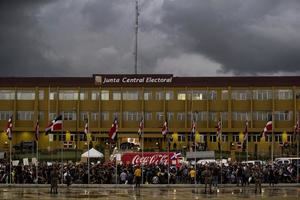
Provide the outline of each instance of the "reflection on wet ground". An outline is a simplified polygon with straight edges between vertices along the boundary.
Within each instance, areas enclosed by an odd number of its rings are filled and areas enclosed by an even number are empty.
[[[51,200],[55,199],[66,200],[78,199],[82,200],[89,199],[103,199],[108,200],[112,199],[117,200],[129,199],[138,200],[158,200],[171,199],[175,200],[204,199],[220,199],[224,200],[239,199],[270,199],[274,200],[291,199],[295,200],[300,198],[300,187],[283,188],[278,188],[280,187],[270,188],[264,188],[261,194],[254,194],[254,188],[248,188],[244,189],[240,188],[230,188],[214,189],[213,194],[205,194],[203,188],[143,188],[139,189],[131,188],[120,189],[108,188],[89,188],[85,189],[75,188],[60,188],[58,194],[50,194],[48,188],[0,188],[0,199],[6,200],[11,199],[17,200],[30,199],[34,199]]]

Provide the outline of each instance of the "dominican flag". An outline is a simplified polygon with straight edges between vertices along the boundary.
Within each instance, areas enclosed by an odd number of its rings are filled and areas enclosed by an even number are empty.
[[[60,115],[53,120],[52,121],[46,128],[45,131],[47,136],[49,132],[58,131],[62,130],[62,115]]]
[[[266,133],[272,131],[272,117],[270,117],[264,128],[263,133],[262,131],[262,136],[260,136],[264,138]]]
[[[12,120],[12,116],[11,116],[8,121],[7,123],[6,132],[9,140],[13,139],[12,138],[12,126],[13,128]]]
[[[191,134],[193,141],[195,136],[196,130],[196,124],[195,120],[192,121]]]
[[[167,120],[166,120],[163,125],[162,130],[162,134],[164,138],[165,139],[168,132],[168,125]]]
[[[37,120],[35,128],[35,138],[37,142],[39,138],[39,121]]]
[[[139,139],[142,135],[142,134],[144,127],[144,121],[142,118],[139,124],[139,128],[138,131]]]
[[[216,127],[217,138],[219,141],[221,137],[221,133],[222,125],[221,120],[219,120]]]
[[[110,141],[115,141],[117,138],[118,124],[117,118],[115,118],[112,124],[112,126],[109,131],[109,137]]]
[[[300,129],[299,124],[299,119],[298,121],[297,119],[296,124],[294,127],[294,131],[293,140],[296,140],[296,135],[299,134],[299,127]]]
[[[88,121],[87,119],[85,125],[84,129],[84,133],[87,134],[89,133]]]
[[[244,135],[244,139],[243,139],[245,143],[247,141],[248,135],[248,120],[246,120],[245,127]]]

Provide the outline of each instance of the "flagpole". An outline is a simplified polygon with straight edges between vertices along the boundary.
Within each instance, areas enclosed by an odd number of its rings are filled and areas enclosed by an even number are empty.
[[[271,156],[272,166],[273,168],[274,154],[274,139],[275,141],[274,134],[274,123],[273,122],[274,118],[274,114],[272,110],[272,136],[271,151]]]
[[[38,140],[36,141],[37,147],[36,147],[37,149],[36,152],[37,150],[36,155],[37,158],[36,163],[36,178],[37,182],[36,182],[38,185]]]
[[[62,114],[62,122],[61,137],[62,141],[61,156],[61,164],[62,162],[61,171],[61,176],[62,174],[61,180],[61,184],[63,184],[63,170],[64,166],[63,159],[63,155],[64,151],[63,153],[64,143],[63,134],[63,130],[64,124],[63,126],[64,122],[64,111]]]
[[[221,168],[220,166],[221,170],[221,175],[220,179],[221,183],[220,181],[220,186],[222,186],[222,125],[223,127],[222,120],[222,112],[220,116],[221,121],[220,134],[220,139],[219,137],[220,141],[220,154]]]
[[[89,112],[88,114],[88,120],[87,118],[88,122],[87,120],[88,128],[87,134],[88,138],[87,136],[88,146],[88,186],[90,182],[90,162],[89,147],[90,139],[89,135],[90,137],[89,133],[90,135],[89,131],[90,133],[89,128]]]
[[[245,136],[247,136],[245,139],[246,139],[246,160],[248,164],[249,148],[248,150],[248,136],[249,134],[248,131],[249,133],[248,128],[249,123],[248,118],[248,113],[246,113],[246,118],[247,116],[246,123],[246,127],[247,131],[246,129],[247,132],[244,134],[248,134]]]
[[[299,142],[300,138],[299,129],[299,112],[297,112],[297,123],[298,125],[296,133],[297,135],[296,134],[297,144],[297,156],[299,159]],[[297,165],[299,165],[299,161],[296,162],[297,173],[297,184],[299,184],[299,167]]]
[[[9,149],[10,153],[10,170],[9,181],[11,185],[12,183],[12,137],[10,140],[10,151]]]
[[[143,116],[142,123],[142,127],[139,128],[141,128],[142,140],[142,145],[141,143],[142,149],[142,159],[144,162],[144,157],[143,159],[144,155],[144,118]],[[144,163],[143,162],[141,163],[142,167],[141,165],[142,169],[142,185],[144,182],[144,174],[143,176]]]

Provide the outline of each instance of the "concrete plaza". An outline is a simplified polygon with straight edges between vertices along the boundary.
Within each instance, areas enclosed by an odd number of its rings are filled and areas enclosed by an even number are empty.
[[[67,200],[78,199],[84,200],[87,199],[103,199],[108,200],[112,199],[117,200],[133,199],[150,200],[177,199],[175,200],[204,199],[208,198],[211,199],[220,199],[224,200],[239,199],[270,199],[274,200],[293,199],[300,199],[300,188],[294,185],[293,187],[287,186],[282,186],[278,185],[274,187],[270,187],[264,184],[261,194],[254,192],[254,187],[244,188],[233,186],[225,186],[219,189],[214,188],[212,194],[206,194],[202,185],[193,186],[189,185],[185,187],[181,185],[156,185],[146,186],[136,190],[133,186],[125,186],[117,187],[110,185],[105,186],[101,185],[94,187],[82,187],[79,185],[74,185],[69,188],[62,186],[58,189],[58,194],[50,194],[48,186],[44,185],[37,185],[35,188],[34,185],[27,185],[9,186],[1,185],[0,190],[0,199],[3,200],[15,199],[13,200],[34,199],[50,200],[57,199]]]

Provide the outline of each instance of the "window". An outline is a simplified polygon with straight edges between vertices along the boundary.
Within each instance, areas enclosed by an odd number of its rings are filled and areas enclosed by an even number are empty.
[[[17,100],[34,100],[35,98],[35,92],[33,91],[17,91]]]
[[[221,135],[222,137],[222,142],[228,142],[228,135],[223,134]]]
[[[105,112],[101,112],[101,119],[104,121],[108,121],[109,119],[109,112],[103,111]]]
[[[253,100],[271,100],[273,95],[272,94],[272,90],[253,90]]]
[[[271,134],[267,134],[265,137],[265,141],[268,142],[272,142],[272,135]]]
[[[231,94],[232,101],[233,100],[247,100],[251,99],[251,96],[250,91],[246,90],[233,90]]]
[[[97,121],[98,119],[99,113],[97,112],[92,112],[91,115],[91,120],[93,121]]]
[[[88,92],[86,91],[81,91],[79,95],[79,97],[81,101],[86,100],[88,100]]]
[[[185,134],[178,134],[178,141],[181,142],[185,142],[186,141],[186,137]]]
[[[50,112],[49,115],[49,121],[51,121],[55,119],[57,115],[56,113],[52,112]]]
[[[119,91],[113,91],[112,94],[112,99],[115,100],[121,100],[121,92]]]
[[[0,120],[4,120],[7,121],[12,115],[13,111],[0,111]]]
[[[14,100],[15,98],[15,91],[13,90],[0,90],[0,100]]]
[[[177,95],[177,100],[186,100],[186,93],[184,92],[178,92]]]
[[[164,113],[162,112],[156,112],[156,120],[160,121],[164,120]]]
[[[183,112],[178,112],[177,115],[177,120],[180,121],[184,121],[185,119],[185,113]]]
[[[209,111],[208,116],[209,121],[217,121],[218,120],[217,117],[217,113],[215,112],[210,112]]]
[[[173,100],[174,98],[174,92],[172,91],[166,91],[165,98],[167,100]]]
[[[191,119],[191,112],[188,113],[188,120],[192,120],[194,119],[196,121],[206,121],[207,119],[207,113],[206,111],[203,111],[199,112],[193,112],[193,115]]]
[[[292,111],[276,111],[274,114],[274,116],[275,120],[280,121],[290,121],[292,119],[293,113]]]
[[[232,141],[235,142],[239,142],[239,135],[238,134],[234,134],[232,137]]]
[[[38,119],[41,121],[45,120],[45,112],[44,111],[40,111],[38,114]]]
[[[249,134],[247,139],[249,143],[250,141],[251,143],[251,136]]]
[[[89,112],[83,112],[85,111],[81,112],[80,113],[80,121],[84,121],[88,119],[89,118],[88,113]]]
[[[123,100],[139,100],[139,92],[137,91],[123,91]]]
[[[265,121],[269,120],[269,117],[273,114],[270,112],[256,111],[257,112],[253,112],[253,120],[261,121]]]
[[[208,100],[216,100],[217,98],[217,92],[214,90],[210,90],[212,91],[208,91]]]
[[[67,111],[63,112],[63,120],[67,121],[71,121],[76,120],[76,112],[74,111]]]
[[[144,94],[144,100],[152,100],[152,92],[150,91],[145,91]]]
[[[232,112],[232,120],[237,121],[245,121],[250,118],[250,114],[249,114],[246,112]]]
[[[260,142],[261,137],[259,136],[261,135],[255,134],[257,135],[253,135],[252,138],[253,138],[253,142]]]
[[[91,100],[99,100],[99,95],[100,97],[99,92],[100,91],[92,91],[91,96]]]
[[[227,121],[228,119],[228,112],[221,112],[221,117],[222,121]]]
[[[78,92],[74,90],[61,90],[63,91],[59,91],[59,100],[78,100]]]
[[[49,96],[49,100],[56,100],[57,98],[57,92],[55,91],[50,91]]]
[[[277,90],[276,93],[276,98],[279,100],[292,100],[293,98],[293,92],[292,90],[284,89],[279,89],[281,90]]]
[[[38,92],[39,96],[39,100],[44,100],[44,90],[39,90],[39,94]]]
[[[126,111],[124,112],[123,113],[123,119],[126,121],[138,121],[140,120],[140,116],[139,112],[130,112]]]
[[[229,95],[228,94],[228,90],[222,90],[221,99],[224,100],[228,100]]]
[[[157,91],[155,94],[155,99],[158,100],[164,100],[164,92],[161,91]]]
[[[107,90],[102,90],[101,93],[101,100],[106,101],[104,100],[109,100],[109,91]]]
[[[145,120],[147,121],[148,120],[152,120],[152,113],[150,112],[145,112]]]
[[[18,111],[17,114],[17,120],[33,120],[33,111]]]
[[[174,112],[167,112],[167,120],[170,121],[174,120]]]
[[[205,91],[199,90],[195,90],[193,91],[189,91],[188,94],[188,99],[191,100],[189,99],[196,100],[206,100],[207,98],[207,91],[203,90]],[[191,99],[190,97],[191,95]]]
[[[282,141],[282,135],[280,134],[281,135],[277,134],[275,136],[275,142],[281,143]]]
[[[287,142],[291,143],[293,140],[293,135],[292,134],[288,134],[287,137]]]
[[[120,112],[114,112],[113,115],[113,117],[119,119],[120,117]]]
[[[210,142],[216,142],[217,141],[216,137],[217,138],[215,134],[214,135],[210,135]]]

